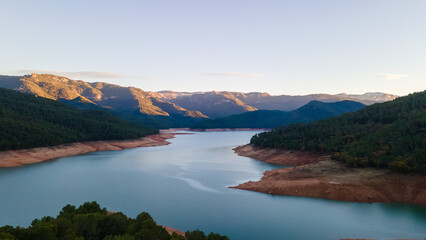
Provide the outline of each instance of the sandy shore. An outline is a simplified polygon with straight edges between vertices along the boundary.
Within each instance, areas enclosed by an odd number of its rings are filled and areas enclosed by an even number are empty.
[[[266,171],[260,181],[244,183],[231,188],[244,189],[272,194],[298,196],[320,198],[343,201],[364,202],[396,202],[423,205],[426,205],[426,176],[415,174],[410,175],[391,172],[389,170],[368,168],[348,168],[344,164],[331,160],[326,155],[314,154],[311,155],[307,152],[289,151],[270,149],[257,149],[247,145],[233,149],[237,154],[253,158],[259,160],[279,164],[297,166],[295,167],[278,169],[270,171]]]
[[[188,134],[186,133],[174,133],[168,132],[166,133],[162,132],[162,133],[137,139],[114,141],[104,141],[82,142],[49,147],[44,147],[28,149],[4,151],[0,152],[0,168],[13,167],[42,162],[58,158],[69,156],[84,154],[97,151],[117,151],[131,148],[142,147],[149,147],[166,145],[171,144],[165,140],[176,137],[174,135],[183,134]]]

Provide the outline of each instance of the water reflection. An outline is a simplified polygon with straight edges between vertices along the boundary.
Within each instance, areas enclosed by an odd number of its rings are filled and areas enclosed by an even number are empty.
[[[110,210],[124,212],[127,216],[135,217],[138,212],[149,211],[159,224],[170,226],[183,230],[199,228],[208,232],[213,231],[229,235],[233,239],[313,239],[366,238],[390,239],[403,238],[421,238],[426,236],[426,208],[400,204],[373,204],[353,203],[286,196],[276,196],[228,188],[228,186],[251,180],[258,180],[264,171],[280,167],[238,156],[232,152],[232,148],[247,143],[254,132],[223,132],[221,133],[199,133],[192,135],[180,135],[173,139],[171,145],[151,148],[141,148],[115,152],[99,152],[86,155],[70,157],[44,163],[9,169],[0,169],[0,225],[28,225],[32,219],[46,215],[56,215],[65,204],[80,204],[85,201],[95,200]]]

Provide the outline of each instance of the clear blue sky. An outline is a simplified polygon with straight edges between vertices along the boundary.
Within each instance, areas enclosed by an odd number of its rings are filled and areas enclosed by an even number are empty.
[[[0,4],[0,74],[17,74],[29,72],[49,72],[89,81],[103,81],[150,90],[205,91],[211,90],[254,91],[268,92],[272,94],[349,93],[359,93],[378,91],[402,95],[426,89],[426,1],[399,0],[345,0],[323,1],[214,0],[91,1],[34,1],[2,0]]]

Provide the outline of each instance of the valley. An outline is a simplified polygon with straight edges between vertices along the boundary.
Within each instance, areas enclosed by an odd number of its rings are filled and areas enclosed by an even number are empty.
[[[137,170],[141,178],[134,183],[150,182],[144,187],[162,189],[151,197],[162,199],[172,191],[180,202],[178,209],[185,209],[186,195],[176,195],[176,190],[189,192],[202,202],[216,194],[236,194],[217,203],[216,209],[241,200],[239,189],[257,193],[250,195],[247,203],[258,201],[281,208],[286,204],[296,206],[315,203],[319,209],[328,209],[318,199],[358,203],[373,203],[404,204],[420,206],[426,205],[426,178],[421,172],[422,146],[413,154],[407,150],[403,158],[390,151],[383,143],[374,143],[375,136],[381,133],[381,139],[391,138],[387,144],[396,144],[400,147],[421,146],[424,120],[423,92],[389,101],[397,96],[379,93],[359,95],[340,94],[336,95],[315,94],[304,96],[273,96],[263,93],[209,92],[147,92],[140,89],[103,83],[91,83],[47,74],[34,74],[21,77],[0,76],[0,87],[0,150],[0,174],[29,169],[35,170],[59,166],[58,174],[67,175],[60,165],[74,164],[65,168],[80,168],[97,159],[91,171],[106,163],[115,167],[98,172],[124,179],[116,170],[123,169],[129,174],[141,164],[147,169]],[[178,219],[181,213],[169,215],[173,210],[163,211],[164,204],[158,205],[151,201],[144,202],[156,216],[168,215],[159,218],[168,234],[180,233],[174,237],[189,238],[175,229],[190,229],[203,220],[193,214],[191,220],[182,225]],[[262,231],[252,225],[253,231],[245,232],[237,225],[232,225],[232,230],[222,225],[206,224],[199,226],[205,231],[219,231],[235,239],[257,239]],[[345,143],[352,147],[354,139],[365,145],[364,141],[382,152],[351,159],[351,149],[346,150]],[[365,159],[375,165],[382,156],[388,156],[389,165],[366,166]],[[314,237],[325,240],[338,235],[316,230]],[[264,195],[300,197],[294,201],[288,198],[271,200],[265,199]],[[78,199],[95,199],[101,202],[109,198],[82,194]],[[201,158],[209,160],[201,164],[211,168],[210,172],[197,167]],[[269,213],[267,217],[278,220],[267,206],[261,209]],[[283,232],[274,232],[267,239],[279,239]],[[295,231],[292,236],[312,238],[303,232]],[[404,140],[403,144],[395,142],[395,130]],[[123,192],[114,194],[139,197],[123,188]],[[220,219],[211,212],[203,210],[203,216]],[[85,189],[84,182],[66,184]],[[384,230],[381,236],[401,236]],[[130,203],[129,214],[134,213],[137,206]],[[64,199],[57,198],[56,205],[68,203]],[[417,236],[423,232],[416,228],[414,234],[404,236]],[[237,216],[242,216],[248,209],[240,209]],[[345,225],[347,232],[359,231]],[[215,174],[226,176],[223,180],[216,179]],[[13,185],[5,174],[5,183]],[[104,179],[108,186],[117,184]],[[193,174],[207,174],[207,179]],[[170,148],[162,149],[171,143],[176,144]],[[18,221],[23,223],[29,219],[25,217]],[[169,221],[170,216],[178,217],[173,221]],[[373,221],[387,221],[372,217]],[[143,148],[150,154],[145,157]],[[265,219],[270,225],[279,226]],[[93,185],[86,191],[94,191]],[[184,142],[175,141],[176,136]],[[337,224],[333,220],[326,224]],[[370,121],[363,120],[368,115]],[[369,129],[377,129],[372,134]],[[402,121],[410,124],[398,124]]]
[[[67,105],[84,110],[104,110],[122,119],[151,127],[165,129],[179,127],[190,127],[201,120],[210,118],[212,119],[261,110],[293,111],[313,101],[318,101],[330,103],[348,100],[368,105],[395,99],[396,95],[381,93],[368,93],[361,95],[340,94],[336,95],[324,94],[316,94],[301,96],[292,96],[288,95],[274,96],[264,93],[219,92],[215,91],[209,92],[180,92],[166,91],[152,92],[133,87],[125,87],[102,82],[88,82],[80,80],[73,80],[65,77],[47,74],[35,74],[20,76],[10,76],[0,75],[0,88],[5,88],[32,94],[37,96],[59,101]]]
[[[254,0],[210,1],[158,1],[154,0],[134,1],[1,1],[0,7],[0,220],[0,240],[344,240],[370,240],[424,239],[426,234],[426,34],[422,30],[426,24],[426,0],[348,1],[258,1]]]
[[[171,144],[155,147],[132,148],[121,151],[101,151],[61,158],[41,163],[9,168],[0,168],[0,192],[8,192],[0,198],[1,226],[6,225],[28,227],[33,219],[45,216],[57,216],[59,211],[67,204],[78,206],[85,202],[93,200],[110,211],[120,212],[134,219],[140,212],[148,212],[158,224],[182,231],[199,229],[205,232],[216,232],[235,240],[254,240],[263,239],[280,240],[285,236],[291,239],[314,239],[323,240],[349,238],[398,239],[421,239],[425,234],[426,212],[424,206],[411,204],[342,202],[310,197],[301,197],[266,194],[259,192],[228,188],[249,181],[258,181],[265,172],[278,170],[284,166],[260,161],[235,154],[233,148],[247,143],[255,131],[197,132],[180,135],[168,140]],[[307,231],[303,226],[315,226]]]

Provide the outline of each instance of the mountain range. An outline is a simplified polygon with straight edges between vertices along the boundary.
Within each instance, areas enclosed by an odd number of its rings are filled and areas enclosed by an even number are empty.
[[[399,97],[395,95],[377,92],[366,93],[361,95],[343,93],[334,95],[328,94],[321,94],[299,95],[294,96],[290,95],[284,95],[274,96],[267,93],[254,92],[248,93],[223,91],[219,92],[215,91],[211,92],[185,92],[162,91],[158,92],[150,92],[160,99],[173,103],[187,109],[201,112],[212,118],[223,117],[227,116],[231,114],[236,114],[251,111],[255,111],[260,109],[267,110],[291,111],[299,108],[312,101],[331,102],[335,102],[347,100],[359,102],[368,105],[389,101]]]
[[[366,106],[362,103],[346,100],[344,101],[330,103],[326,103],[318,101],[312,101],[305,105],[295,110],[286,112],[287,111],[271,110],[260,110],[233,115],[222,118],[201,120],[192,126],[193,129],[226,128],[271,128],[288,125],[294,123],[309,122],[328,118],[333,116],[337,116],[344,113],[357,111],[362,109]]]
[[[158,128],[179,127],[183,127],[193,123],[200,118],[205,118],[207,117],[198,111],[187,110],[170,102],[163,101],[138,88],[130,87],[124,87],[112,84],[100,82],[91,83],[79,80],[72,80],[68,78],[47,74],[33,74],[22,76],[0,76],[0,87],[6,88],[54,100],[58,100],[77,108],[90,109],[102,109],[107,110],[119,117],[141,123],[150,126]]]
[[[249,93],[221,91],[201,92],[181,92],[167,91],[151,92],[133,87],[127,87],[101,82],[88,82],[80,80],[74,80],[64,77],[47,74],[33,74],[22,76],[0,76],[0,87],[33,94],[37,96],[59,101],[71,106],[82,109],[90,109],[105,110],[121,118],[156,128],[187,127],[201,120],[209,118],[219,118],[231,115],[260,110],[270,110],[291,111],[301,107],[312,101],[333,102],[348,100],[360,102],[367,105],[392,100],[398,96],[382,93],[368,93],[360,95],[339,94],[335,95],[325,94],[316,94],[296,96],[285,95],[275,96],[265,93],[253,92]]]

